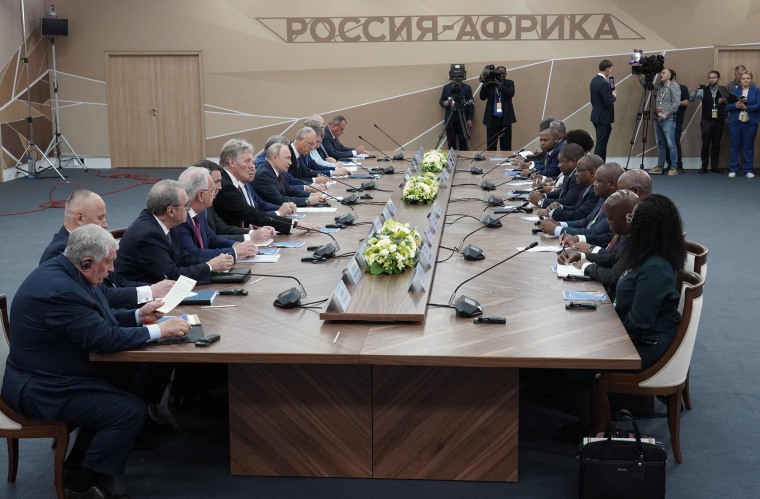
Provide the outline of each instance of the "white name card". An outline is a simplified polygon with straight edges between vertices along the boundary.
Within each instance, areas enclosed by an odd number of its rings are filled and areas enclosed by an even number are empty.
[[[351,295],[346,286],[344,282],[340,280],[336,289],[334,296],[334,301],[337,306],[342,313],[346,311],[351,300]]]

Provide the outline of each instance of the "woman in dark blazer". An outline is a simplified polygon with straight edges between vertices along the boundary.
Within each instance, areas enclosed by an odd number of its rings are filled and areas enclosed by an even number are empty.
[[[752,84],[753,74],[747,71],[741,74],[740,85],[734,89],[734,95],[740,98],[737,102],[728,102],[726,108],[728,115],[727,121],[730,140],[729,165],[729,177],[735,177],[739,167],[740,151],[744,159],[743,170],[747,178],[755,178],[753,173],[754,143],[755,137],[760,119],[760,90]]]

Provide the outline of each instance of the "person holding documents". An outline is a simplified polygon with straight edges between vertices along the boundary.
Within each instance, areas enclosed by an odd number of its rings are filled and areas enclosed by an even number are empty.
[[[122,475],[133,443],[146,418],[146,403],[131,390],[136,387],[113,377],[113,369],[123,367],[115,363],[90,362],[89,353],[106,354],[144,347],[150,341],[165,337],[185,336],[191,326],[177,317],[152,325],[162,314],[156,310],[162,302],[152,301],[135,310],[111,309],[98,286],[113,268],[117,244],[110,232],[95,224],[88,224],[72,230],[64,253],[38,266],[20,286],[13,301],[10,318],[10,351],[2,384],[2,397],[10,407],[28,417],[68,422],[79,429],[76,440],[66,460],[65,469],[71,474],[66,484],[66,497],[114,497],[112,487],[113,476]]]
[[[177,233],[183,251],[195,257],[209,259],[222,254],[231,254],[236,260],[252,257],[257,253],[256,243],[266,241],[274,235],[274,229],[270,226],[264,227],[252,232],[252,240],[247,242],[238,242],[219,236],[212,231],[208,223],[206,210],[211,207],[216,194],[217,189],[210,173],[206,168],[192,166],[183,171],[179,178],[179,182],[184,188],[190,200],[190,207],[186,221],[171,229]]]
[[[148,193],[146,208],[126,230],[120,242],[119,255],[115,263],[116,270],[126,278],[148,282],[156,282],[167,278],[176,279],[182,274],[203,284],[211,283],[211,271],[227,271],[233,266],[234,259],[231,255],[221,254],[212,258],[193,256],[183,250],[177,233],[171,229],[185,222],[191,206],[186,191],[178,181],[164,179],[155,184]]]

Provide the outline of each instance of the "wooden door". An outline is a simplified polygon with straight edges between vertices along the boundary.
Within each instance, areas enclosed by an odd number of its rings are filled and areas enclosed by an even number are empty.
[[[109,127],[112,167],[186,167],[204,157],[204,144],[200,58],[199,54],[133,54],[108,54],[108,83]]]
[[[110,150],[112,161],[112,167],[155,167],[159,165],[159,146],[158,121],[155,115],[156,111],[155,58],[136,56],[110,56],[108,60],[108,102]]]

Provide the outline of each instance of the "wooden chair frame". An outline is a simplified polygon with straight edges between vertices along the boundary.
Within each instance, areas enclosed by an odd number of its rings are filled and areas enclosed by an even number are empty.
[[[706,246],[692,241],[685,241],[686,252],[694,255],[693,269],[685,269],[690,270],[702,276],[703,280],[706,280],[706,269],[708,250]],[[685,382],[682,395],[684,404],[687,410],[691,410],[692,406],[689,389],[689,374],[687,374],[686,382]]]

